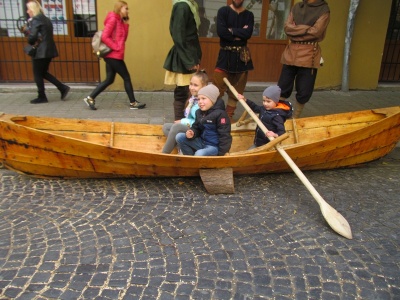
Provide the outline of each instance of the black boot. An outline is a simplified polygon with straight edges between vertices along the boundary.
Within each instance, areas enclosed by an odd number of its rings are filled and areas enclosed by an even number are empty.
[[[38,93],[38,97],[37,98],[30,101],[31,105],[32,104],[47,103],[48,102],[46,94],[43,92],[39,91]]]
[[[61,94],[61,100],[64,100],[67,96],[70,90],[70,87],[66,85],[63,85],[63,87],[59,89],[59,90]]]
[[[174,101],[173,105],[174,109],[175,120],[180,120],[185,117],[184,116],[184,110],[185,104],[189,97],[189,86],[177,86],[174,91]]]
[[[180,101],[175,100],[173,103],[174,111],[174,116],[175,120],[180,120],[184,118],[184,111],[185,103],[184,103]]]
[[[33,104],[46,103],[48,102],[47,98],[42,98],[44,97],[40,98],[38,96],[38,98],[31,100],[30,103]]]

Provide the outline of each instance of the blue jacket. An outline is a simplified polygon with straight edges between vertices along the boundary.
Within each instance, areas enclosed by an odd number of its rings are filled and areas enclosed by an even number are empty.
[[[223,99],[217,99],[216,103],[207,111],[202,111],[199,108],[196,112],[196,119],[195,123],[191,127],[194,133],[194,137],[192,139],[199,137],[203,140],[204,144],[213,146],[218,147],[218,155],[223,156],[230,150],[232,142],[231,129],[231,125],[230,120],[225,110],[225,105]]]

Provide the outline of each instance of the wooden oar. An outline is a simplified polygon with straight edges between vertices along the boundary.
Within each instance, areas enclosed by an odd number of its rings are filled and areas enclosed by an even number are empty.
[[[338,212],[325,201],[322,197],[316,190],[306,177],[286,152],[278,143],[275,147],[301,181],[309,191],[319,205],[323,216],[332,229],[341,235],[349,239],[352,239],[352,234],[350,226],[346,219]],[[268,130],[265,126],[243,99],[238,98],[238,94],[236,90],[225,77],[224,81],[235,96],[254,120],[261,129],[262,129],[265,134]],[[268,137],[271,141],[275,138]]]

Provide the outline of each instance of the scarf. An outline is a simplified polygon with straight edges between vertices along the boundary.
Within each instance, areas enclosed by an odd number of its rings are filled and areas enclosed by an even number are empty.
[[[316,21],[324,14],[330,11],[327,3],[323,0],[318,0],[313,3],[308,3],[308,0],[303,0],[302,2],[298,3],[294,6],[292,11],[295,23],[298,25],[304,25],[313,26]]]
[[[193,96],[194,97],[192,97],[188,100],[188,104],[185,109],[184,114],[184,115],[187,119],[190,113],[190,110],[193,106],[194,105],[198,102],[198,98]]]
[[[193,14],[196,24],[197,30],[199,27],[201,22],[200,19],[198,11],[198,4],[193,0],[172,0],[172,3],[173,7],[176,3],[180,2],[184,2],[188,4]]]

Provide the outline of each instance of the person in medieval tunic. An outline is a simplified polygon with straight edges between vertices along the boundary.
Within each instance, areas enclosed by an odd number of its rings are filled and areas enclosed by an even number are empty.
[[[293,118],[299,117],[305,105],[310,99],[313,92],[318,68],[323,64],[319,43],[324,39],[330,19],[330,10],[328,4],[323,0],[304,0],[298,3],[293,7],[285,24],[284,30],[291,42],[286,46],[281,58],[282,70],[278,81],[278,85],[282,90],[281,97],[284,99],[289,98],[295,85],[296,91],[296,100]]]
[[[243,94],[247,81],[248,75],[248,71],[254,69],[252,61],[249,52],[245,53],[247,46],[247,42],[252,36],[254,25],[254,17],[253,13],[243,7],[244,0],[232,0],[232,4],[219,8],[217,15],[217,32],[220,39],[220,49],[213,77],[213,81],[220,91],[220,98],[227,92],[228,96],[226,111],[231,121],[238,101],[222,79],[226,77],[239,94]]]
[[[164,65],[164,69],[166,69],[165,79],[164,83],[167,85],[175,85],[174,96],[174,100],[173,104],[175,120],[181,120],[184,116],[184,110],[185,104],[190,96],[189,89],[190,80],[194,72],[198,71],[200,67],[200,62],[202,55],[198,33],[198,29],[201,23],[198,11],[198,4],[193,0],[172,0],[173,7],[170,19],[170,33],[174,43],[167,56]]]

